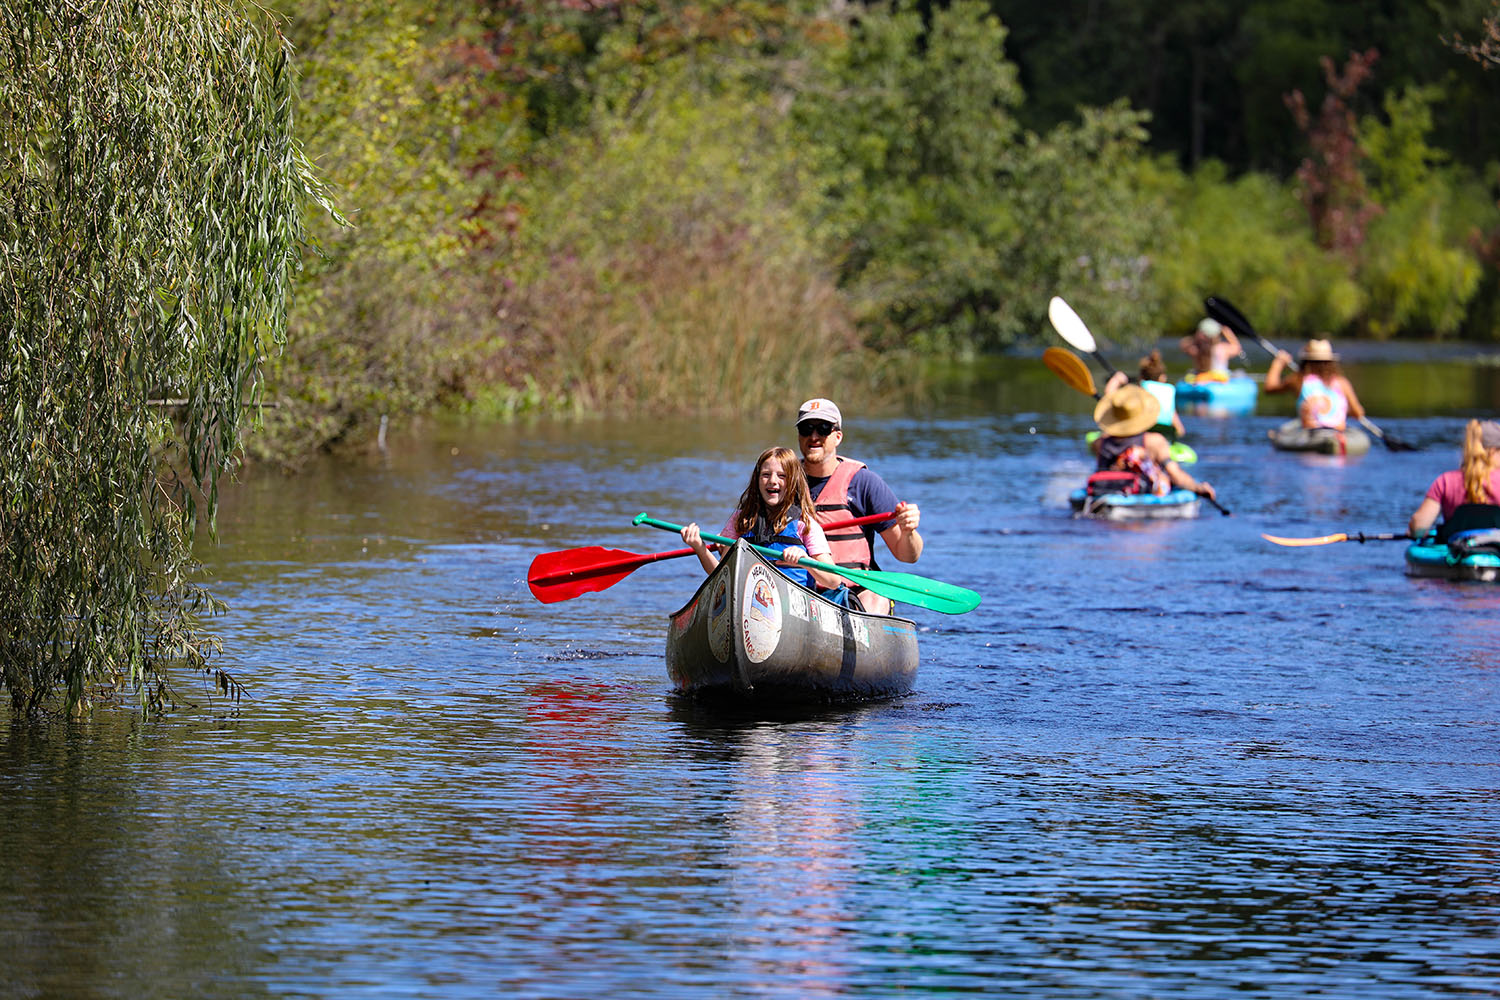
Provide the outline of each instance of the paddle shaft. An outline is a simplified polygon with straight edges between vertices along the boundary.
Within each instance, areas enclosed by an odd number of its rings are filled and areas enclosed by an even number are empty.
[[[657,561],[691,555],[694,551],[691,547],[648,554],[631,554],[621,558],[597,559],[583,564],[528,577],[529,583],[544,584],[605,574],[628,567],[632,569]],[[838,529],[880,522],[894,517],[894,512],[886,512],[842,520],[823,525],[824,529]],[[576,549],[544,554],[544,556],[561,557],[573,552],[584,553],[587,559],[596,549]]]
[[[1290,538],[1270,535],[1263,533],[1261,537],[1275,544],[1288,547],[1314,547],[1348,541],[1363,543],[1369,541],[1380,541],[1411,540],[1409,535],[1402,533],[1380,533],[1366,534],[1362,532],[1351,533],[1339,533],[1311,538]]]
[[[796,565],[828,572],[842,577],[884,597],[948,614],[963,614],[979,606],[980,595],[968,589],[911,574],[857,569],[806,558],[796,560]],[[652,518],[642,512],[632,520],[635,525],[645,524],[665,530],[681,532],[682,526]],[[746,541],[747,545],[768,558],[784,562],[783,556],[774,549]],[[731,546],[741,540],[702,532],[700,537],[706,541]]]

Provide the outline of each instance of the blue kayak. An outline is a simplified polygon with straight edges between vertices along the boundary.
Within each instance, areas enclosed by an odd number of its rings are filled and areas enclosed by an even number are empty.
[[[1500,582],[1500,529],[1491,528],[1457,533],[1445,543],[1439,542],[1432,535],[1407,546],[1405,557],[1407,576],[1433,578],[1461,581]]]
[[[1210,380],[1201,382],[1186,380],[1175,383],[1176,396],[1179,408],[1202,415],[1243,415],[1253,411],[1258,397],[1259,387],[1256,380],[1243,374],[1237,374],[1225,381]]]
[[[1188,490],[1176,489],[1162,496],[1141,493],[1105,492],[1091,495],[1085,487],[1070,493],[1070,505],[1076,516],[1118,521],[1132,520],[1197,518],[1200,508],[1200,496]]]

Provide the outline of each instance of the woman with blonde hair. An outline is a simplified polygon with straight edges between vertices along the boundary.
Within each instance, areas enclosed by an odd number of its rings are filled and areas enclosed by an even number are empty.
[[[1466,428],[1460,468],[1444,472],[1431,484],[1423,501],[1410,517],[1407,534],[1416,539],[1426,535],[1441,514],[1443,521],[1437,532],[1439,541],[1444,541],[1455,532],[1500,527],[1500,422],[1471,420]]]

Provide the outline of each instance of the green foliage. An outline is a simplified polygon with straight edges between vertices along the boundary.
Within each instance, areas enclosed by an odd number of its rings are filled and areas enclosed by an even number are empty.
[[[830,48],[793,109],[805,144],[844,162],[825,182],[834,232],[844,234],[840,281],[856,301],[861,321],[880,345],[955,352],[997,347],[1025,336],[1043,322],[1048,289],[1074,289],[1112,316],[1139,305],[1147,290],[1140,271],[1152,224],[1150,206],[1135,203],[1130,194],[1130,169],[1145,136],[1142,117],[1123,106],[1085,112],[1081,124],[1061,126],[1043,138],[1023,132],[1014,115],[1023,98],[1014,67],[1004,57],[1005,28],[980,3],[965,1],[932,11],[930,23],[902,6],[876,6],[864,12],[844,45]]]
[[[1365,299],[1346,256],[1327,253],[1317,246],[1293,190],[1263,174],[1247,174],[1230,182],[1222,165],[1211,162],[1188,176],[1161,162],[1149,182],[1172,209],[1169,245],[1156,257],[1152,273],[1164,306],[1163,316],[1171,333],[1187,332],[1201,317],[1201,301],[1212,293],[1230,298],[1268,334],[1282,331],[1296,335],[1321,330],[1342,331],[1361,311]]]
[[[493,377],[513,386],[503,408],[523,408],[527,401],[585,411],[644,408],[724,413],[771,411],[793,395],[849,377],[867,360],[850,328],[845,304],[821,264],[809,228],[811,184],[772,98],[685,59],[659,62],[637,78],[646,84],[631,99],[604,99],[595,107],[588,130],[548,141],[512,262],[516,291],[504,307],[516,338],[492,363]]]
[[[219,475],[232,463],[262,356],[283,340],[285,302],[300,235],[300,202],[318,190],[292,136],[291,82],[286,50],[269,24],[249,22],[237,5],[219,0],[36,2],[0,7],[0,284],[0,414],[0,552],[0,671],[15,707],[36,711],[60,689],[70,710],[85,707],[95,686],[130,686],[147,707],[170,702],[165,667],[176,661],[204,670],[212,645],[200,618],[217,604],[195,581],[191,545],[198,521],[213,522]],[[220,691],[238,691],[231,677],[215,671]]]
[[[526,132],[513,127],[522,109],[485,64],[468,58],[480,31],[473,15],[432,13],[428,4],[405,2],[374,4],[331,0],[303,3],[288,29],[299,49],[303,113],[299,127],[352,227],[313,210],[306,222],[319,251],[307,253],[285,356],[271,374],[269,390],[281,405],[267,414],[265,433],[253,442],[254,453],[288,460],[342,439],[385,414],[407,414],[431,407],[446,395],[461,392],[477,359],[493,351],[499,334],[492,318],[488,273],[494,250],[514,221],[515,158],[525,146]]]

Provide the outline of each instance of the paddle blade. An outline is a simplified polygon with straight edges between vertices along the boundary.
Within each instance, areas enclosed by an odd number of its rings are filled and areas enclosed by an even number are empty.
[[[1233,304],[1219,297],[1210,296],[1204,300],[1205,309],[1210,317],[1229,327],[1238,334],[1255,338],[1257,334],[1252,325]]]
[[[616,584],[642,565],[662,559],[692,553],[692,549],[643,555],[621,550],[594,546],[544,553],[534,559],[528,571],[528,585],[534,597],[542,603],[555,603],[571,599],[585,593],[601,591]]]
[[[834,572],[890,600],[922,607],[945,614],[962,614],[974,610],[982,599],[976,591],[909,573],[857,570],[805,559],[800,564]]]
[[[1261,537],[1277,545],[1292,547],[1304,547],[1325,545],[1347,541],[1350,537],[1346,532],[1313,538],[1290,538],[1275,536],[1263,533]]]
[[[1096,352],[1097,347],[1094,337],[1074,310],[1060,297],[1055,296],[1049,300],[1048,316],[1053,327],[1064,340],[1076,349],[1090,353]]]
[[[1097,397],[1097,389],[1088,368],[1077,356],[1062,348],[1050,347],[1043,351],[1043,363],[1056,375],[1072,388],[1084,394]]]
[[[1417,446],[1389,434],[1365,417],[1358,417],[1358,421],[1390,451],[1414,451],[1419,450]]]

